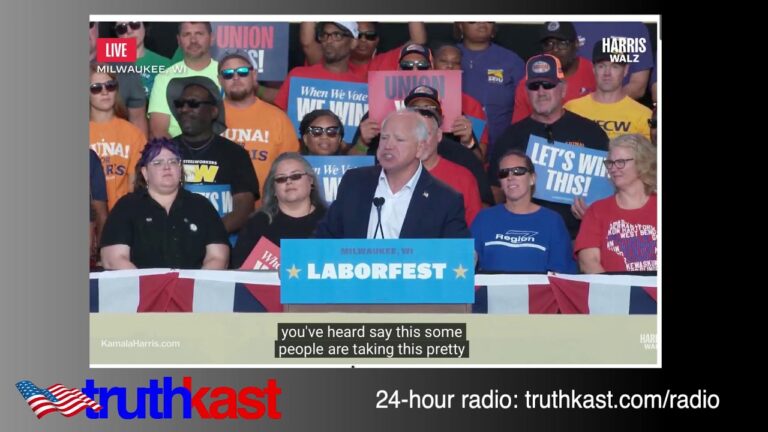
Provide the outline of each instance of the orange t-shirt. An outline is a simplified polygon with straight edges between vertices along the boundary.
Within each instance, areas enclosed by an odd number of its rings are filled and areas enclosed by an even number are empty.
[[[299,141],[293,125],[286,114],[278,108],[258,99],[254,104],[246,108],[237,108],[225,101],[225,114],[227,129],[222,136],[243,146],[248,153],[257,175],[262,196],[265,181],[274,160],[283,152],[299,152]]]
[[[106,122],[89,122],[89,146],[101,158],[106,180],[108,210],[111,210],[118,200],[133,189],[131,179],[135,173],[136,164],[147,141],[143,133],[128,121],[116,117]]]

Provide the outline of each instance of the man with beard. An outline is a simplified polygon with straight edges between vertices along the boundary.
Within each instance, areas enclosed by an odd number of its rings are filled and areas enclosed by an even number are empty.
[[[207,197],[218,211],[228,233],[235,234],[241,229],[254,209],[254,201],[260,197],[257,177],[246,151],[239,145],[219,135],[225,130],[224,107],[216,84],[206,77],[194,76],[183,78],[175,78],[170,81],[168,87],[168,94],[172,101],[173,113],[181,128],[181,134],[173,139],[179,147],[182,156],[185,188]]]
[[[264,181],[274,160],[283,152],[299,152],[299,142],[294,127],[285,113],[274,106],[256,97],[258,85],[257,72],[248,53],[242,50],[231,52],[226,52],[219,62],[218,69],[219,73],[218,80],[225,94],[224,106],[226,113],[227,130],[223,133],[224,137],[243,146],[248,153],[258,178]],[[263,192],[263,182],[259,191]]]
[[[356,22],[323,22],[318,24],[317,40],[321,45],[324,59],[321,63],[310,66],[301,66],[293,68],[285,79],[273,103],[283,110],[287,110],[291,78],[296,77],[326,80],[357,82],[367,82],[366,75],[360,71],[352,70],[349,66],[349,60],[352,50],[357,47],[358,28]]]
[[[563,109],[563,103],[567,89],[567,85],[560,62],[556,56],[545,54],[531,57],[526,66],[526,92],[533,110],[530,116],[510,126],[498,140],[489,160],[488,177],[493,189],[497,203],[504,202],[505,197],[499,186],[498,168],[501,157],[512,149],[516,149],[526,153],[530,136],[534,135],[544,138],[550,143],[561,142],[577,146],[603,150],[608,150],[608,137],[599,125],[595,122]],[[556,211],[562,216],[573,239],[578,232],[580,214],[569,205],[533,199],[535,203]]]
[[[178,28],[177,42],[183,53],[184,57],[182,61],[173,65],[156,76],[150,97],[148,112],[150,116],[149,120],[150,138],[164,137],[168,138],[175,137],[182,132],[177,121],[171,112],[171,104],[174,100],[168,97],[166,90],[171,79],[178,78],[200,76],[210,78],[215,84],[217,80],[217,62],[211,58],[210,50],[213,44],[212,28],[210,22],[181,22]]]
[[[540,29],[540,40],[542,52],[556,57],[562,66],[567,88],[563,102],[567,102],[595,91],[596,85],[595,77],[592,70],[592,63],[587,59],[578,55],[578,43],[576,30],[571,22],[547,22]],[[513,124],[531,115],[532,111],[531,103],[527,97],[526,82],[522,80],[516,89],[515,98],[515,108],[512,118]]]

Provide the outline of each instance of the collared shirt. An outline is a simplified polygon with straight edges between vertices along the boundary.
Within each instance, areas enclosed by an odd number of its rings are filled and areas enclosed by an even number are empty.
[[[422,172],[422,164],[419,162],[419,167],[412,177],[400,191],[393,193],[390,187],[385,173],[383,169],[380,174],[378,185],[375,192],[374,197],[383,197],[385,201],[381,208],[381,222],[385,239],[395,239],[399,238],[402,228],[410,203],[414,191]],[[377,224],[379,220],[377,209],[371,202],[371,209],[367,234],[367,238],[381,238],[381,232],[375,235]]]
[[[227,244],[227,235],[224,226],[215,209],[205,197],[180,189],[168,212],[150,196],[146,189],[140,188],[136,192],[127,194],[118,201],[107,220],[102,237],[102,247],[113,245],[127,245],[130,249],[130,261],[138,268],[159,268],[198,269],[202,267],[208,244]]]

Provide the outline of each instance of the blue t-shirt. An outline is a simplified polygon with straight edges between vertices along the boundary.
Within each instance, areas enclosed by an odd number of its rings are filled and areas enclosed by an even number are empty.
[[[462,53],[462,90],[479,101],[486,111],[489,142],[491,146],[511,123],[516,88],[518,84],[525,76],[525,64],[521,57],[514,52],[492,43],[489,47],[480,51],[471,51],[459,43],[458,47]]]
[[[578,37],[579,47],[578,55],[586,58],[591,61],[595,43],[599,42],[604,38],[612,37],[617,38],[645,38],[645,52],[632,52],[639,55],[638,62],[629,64],[629,72],[624,79],[624,84],[628,84],[631,73],[652,69],[654,65],[653,49],[647,25],[640,22],[573,22]]]
[[[478,257],[478,271],[520,272],[541,273],[548,271],[571,274],[579,273],[573,257],[571,241],[563,219],[558,213],[544,207],[531,214],[514,214],[507,210],[503,204],[482,210],[477,216],[470,227],[475,241],[475,247]]]

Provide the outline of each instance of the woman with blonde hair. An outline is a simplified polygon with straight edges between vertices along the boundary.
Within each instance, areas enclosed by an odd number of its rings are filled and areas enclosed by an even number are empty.
[[[610,141],[608,158],[604,162],[616,190],[614,195],[594,203],[589,207],[584,217],[574,246],[581,269],[584,273],[647,271],[657,271],[657,182],[656,178],[657,162],[656,147],[644,136],[636,134],[618,136]]]
[[[288,152],[280,155],[273,164],[265,181],[262,208],[251,217],[239,235],[231,256],[231,268],[239,268],[243,263],[261,238],[265,237],[279,247],[282,238],[309,238],[320,219],[324,216],[326,209],[318,191],[319,185],[317,177],[311,166],[299,153]]]

